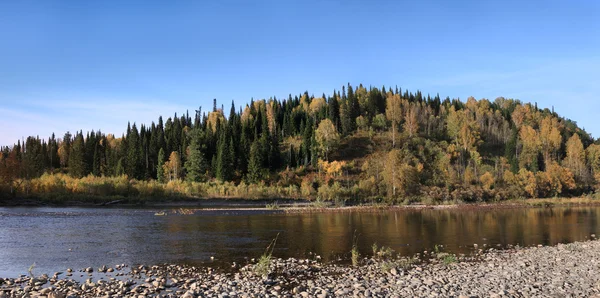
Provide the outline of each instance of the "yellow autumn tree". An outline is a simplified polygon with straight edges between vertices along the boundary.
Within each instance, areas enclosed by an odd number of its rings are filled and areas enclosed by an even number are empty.
[[[69,151],[68,144],[64,141],[60,143],[58,149],[58,154],[60,162],[61,167],[66,167],[68,162],[69,156]]]
[[[593,144],[587,147],[586,150],[586,156],[587,164],[591,171],[592,177],[593,177],[596,184],[596,185],[600,184],[600,145],[594,144]]]
[[[208,115],[207,120],[208,125],[210,126],[214,134],[216,132],[217,128],[217,123],[223,124],[225,120],[222,109],[218,109],[218,110],[214,112],[210,112]]]
[[[478,151],[478,147],[481,141],[477,124],[469,110],[462,110],[456,111],[454,107],[451,107],[447,119],[447,129],[449,136],[453,138],[453,143],[458,147],[457,150],[459,160],[459,164],[463,173],[463,181],[469,183],[473,178],[478,179],[477,167],[481,162],[481,156]],[[467,166],[471,163],[472,169],[467,170]],[[468,173],[471,177],[466,177]]]
[[[314,98],[311,102],[309,106],[309,113],[311,116],[315,116],[317,114],[323,109],[327,106],[326,102],[324,98]]]
[[[580,138],[578,134],[573,134],[573,136],[567,141],[566,146],[566,155],[564,163],[580,181],[584,179],[586,169],[585,162],[585,153],[583,145]]]
[[[402,107],[401,109],[402,102],[399,94],[394,94],[388,93],[386,101],[386,116],[388,120],[392,123],[392,143],[395,148],[395,134],[397,130],[397,126],[402,120]]]
[[[181,177],[182,169],[181,161],[179,153],[177,151],[173,151],[170,155],[168,160],[163,166],[164,173],[166,174],[169,180],[170,181],[177,180]]]
[[[328,119],[324,119],[319,123],[318,127],[315,132],[315,138],[317,142],[319,150],[322,153],[326,160],[328,160],[328,153],[339,145],[340,137],[335,127],[332,122]]]
[[[544,117],[540,124],[540,129],[539,133],[540,145],[544,159],[544,163],[547,164],[551,162],[556,160],[557,151],[559,150],[562,143],[561,127],[559,123],[557,118],[549,116]]]
[[[532,127],[528,125],[523,125],[520,130],[519,134],[523,147],[520,155],[519,156],[519,168],[526,168],[534,171],[538,170],[537,162],[538,154],[540,150],[540,139],[538,134],[536,130]]]
[[[266,105],[266,112],[267,122],[268,128],[270,133],[273,134],[275,133],[276,123],[276,115],[277,103],[273,100],[269,100],[269,101]]]
[[[306,95],[308,94],[303,94],[300,99],[300,103],[299,108],[303,110],[308,113],[310,109],[310,102],[309,104],[310,98]]]
[[[475,150],[480,141],[479,132],[475,121],[471,114],[466,110],[457,111],[452,107],[450,107],[447,123],[448,134],[453,138],[455,143],[463,150],[468,152]]]
[[[252,123],[254,122],[254,118],[251,112],[251,108],[247,105],[246,105],[241,115],[241,122],[244,123]]]
[[[545,180],[549,187],[548,187],[546,195],[555,196],[562,194],[566,190],[574,189],[576,186],[574,176],[570,169],[563,167],[556,162],[552,162],[547,165],[545,173]]]
[[[383,175],[384,181],[388,187],[388,196],[395,199],[398,195],[405,196],[413,195],[417,193],[419,186],[419,174],[423,169],[423,165],[419,163],[408,162],[404,159],[401,151],[397,149],[392,149],[388,154],[385,161]]]
[[[342,173],[343,168],[347,165],[345,161],[334,161],[330,162],[319,159],[318,163],[320,168],[329,176],[334,176],[332,177],[340,176]]]
[[[405,121],[403,126],[404,130],[405,131],[406,131],[411,139],[417,133],[419,128],[418,117],[417,106],[413,104],[412,104],[407,108],[406,107],[405,112],[404,119]]]
[[[489,172],[485,172],[484,174],[479,177],[479,180],[482,185],[484,189],[489,190],[492,188],[495,182],[495,179],[493,175]]]
[[[529,104],[517,104],[512,114],[512,119],[514,124],[516,125],[517,129],[520,129],[524,125],[528,125],[532,126],[540,122],[541,114],[537,111]]]
[[[520,187],[528,196],[533,198],[537,197],[537,181],[535,176],[534,173],[524,168],[522,168],[519,172],[516,178],[518,182]]]

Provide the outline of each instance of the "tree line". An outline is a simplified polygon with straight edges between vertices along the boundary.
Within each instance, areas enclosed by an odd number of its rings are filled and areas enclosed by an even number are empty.
[[[561,117],[552,110],[539,108],[534,104],[503,98],[493,100],[468,98],[465,102],[396,88],[353,86],[349,84],[329,94],[316,97],[307,92],[284,99],[254,100],[238,109],[233,101],[228,113],[214,99],[212,110],[204,111],[200,107],[191,114],[178,115],[146,125],[128,124],[126,132],[120,137],[98,131],[66,133],[59,139],[53,134],[48,140],[30,137],[11,146],[0,148],[0,185],[4,194],[19,195],[24,191],[22,184],[45,174],[65,173],[74,178],[127,176],[131,180],[161,182],[182,181],[197,183],[212,181],[299,187],[307,197],[336,198],[376,198],[396,200],[419,197],[440,200],[470,200],[573,195],[595,191],[600,180],[600,146],[573,121]]]

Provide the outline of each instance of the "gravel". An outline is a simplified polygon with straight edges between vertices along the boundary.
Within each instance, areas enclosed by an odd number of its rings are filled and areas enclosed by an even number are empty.
[[[41,297],[54,298],[77,297],[295,297],[592,297],[600,297],[600,241],[593,240],[547,247],[515,248],[500,250],[479,251],[471,256],[455,256],[438,252],[428,255],[427,261],[414,261],[404,258],[398,259],[366,258],[357,266],[322,263],[318,260],[296,259],[271,259],[270,272],[265,276],[255,274],[255,263],[228,271],[202,267],[193,267],[178,265],[142,266],[129,267],[125,265],[103,266],[94,271],[91,267],[35,277],[0,278],[0,297]],[[80,276],[79,280],[72,275]]]

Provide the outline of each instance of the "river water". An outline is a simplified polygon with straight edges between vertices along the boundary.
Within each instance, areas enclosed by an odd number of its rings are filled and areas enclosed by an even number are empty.
[[[232,262],[245,263],[248,258],[259,257],[273,238],[278,237],[274,253],[274,257],[313,257],[317,254],[327,261],[347,260],[355,235],[361,254],[369,256],[373,244],[388,246],[406,256],[432,249],[436,245],[443,245],[446,252],[469,253],[474,250],[474,245],[492,247],[546,245],[589,239],[590,235],[600,231],[600,207],[497,209],[396,210],[390,211],[284,214],[280,211],[232,210],[198,211],[191,215],[173,214],[169,211],[167,216],[156,216],[154,209],[94,208],[45,208],[0,208],[0,277],[13,277],[27,273],[28,268],[35,263],[34,273],[38,274],[64,271],[68,268],[80,269],[90,266],[97,268],[105,264],[111,266],[122,263],[131,265],[142,264],[150,265],[168,263],[213,266],[223,266]]]

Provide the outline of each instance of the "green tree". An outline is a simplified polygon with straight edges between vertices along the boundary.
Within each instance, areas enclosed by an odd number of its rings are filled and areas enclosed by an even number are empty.
[[[100,155],[99,151],[98,146],[95,146],[94,151],[92,163],[92,174],[95,176],[101,176],[100,166]]]
[[[382,114],[378,114],[373,118],[372,125],[376,130],[380,131],[384,130],[387,126],[386,118],[384,114],[380,113]]]
[[[247,180],[251,183],[257,183],[263,179],[264,175],[264,168],[262,167],[263,161],[262,154],[260,146],[260,140],[255,140],[251,146],[248,167]]]
[[[127,137],[127,152],[126,173],[130,178],[141,179],[143,178],[144,171],[143,162],[143,157],[141,147],[141,142],[139,133],[135,123],[134,123],[128,136]]]
[[[157,180],[160,182],[165,182],[165,172],[163,166],[165,163],[165,153],[162,147],[159,151],[158,153],[158,157],[157,174]]]
[[[86,171],[85,156],[85,150],[83,134],[79,132],[73,141],[69,155],[69,172],[71,176],[78,178],[84,177]]]
[[[46,166],[45,163],[44,158],[46,154],[44,151],[44,147],[39,138],[33,137],[28,137],[25,143],[25,149],[22,155],[22,167],[24,171],[24,177],[30,179],[38,177],[43,173]]]
[[[233,177],[233,158],[230,146],[231,140],[228,134],[224,133],[219,140],[216,164],[216,178],[222,181],[230,181]]]
[[[328,100],[328,117],[334,124],[335,127],[339,129],[340,121],[340,109],[338,100],[334,90],[333,98],[331,96]]]
[[[188,157],[185,163],[185,167],[187,172],[186,177],[187,180],[193,182],[197,182],[201,181],[205,179],[207,168],[208,170],[208,165],[203,153],[201,150],[201,136],[198,132],[194,132],[189,146],[188,147]]]

